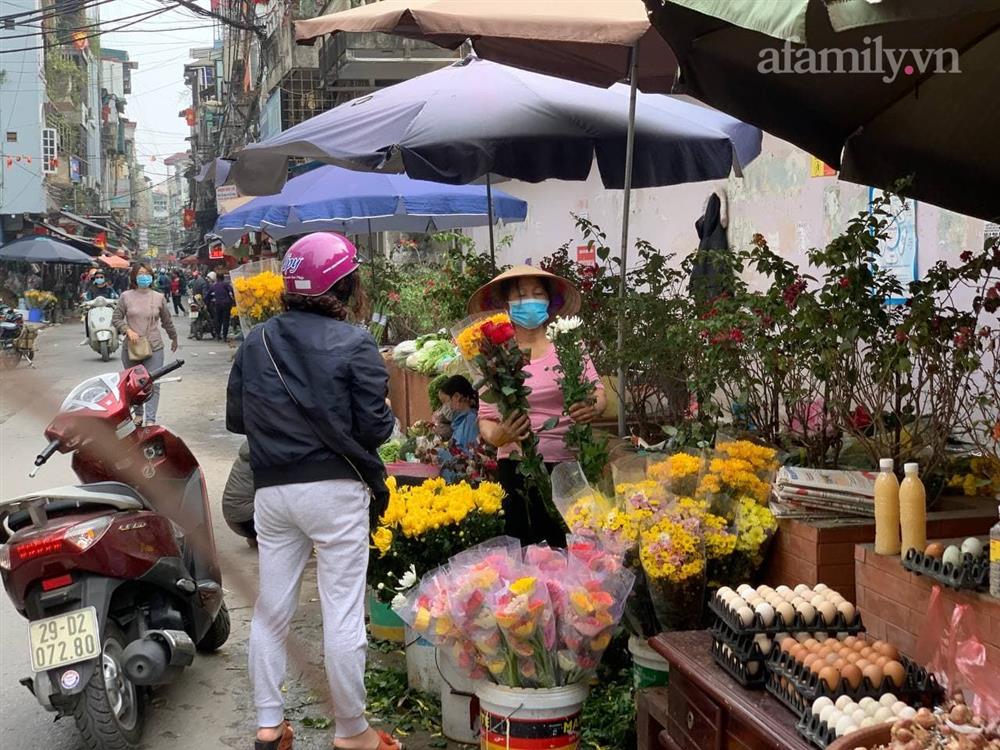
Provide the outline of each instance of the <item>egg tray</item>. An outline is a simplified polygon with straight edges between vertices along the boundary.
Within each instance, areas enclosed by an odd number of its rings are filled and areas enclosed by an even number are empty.
[[[770,650],[765,653],[758,644],[753,633],[735,631],[729,624],[720,619],[715,619],[709,629],[714,639],[726,644],[741,658],[745,660],[759,660],[763,664],[770,654]]]
[[[738,683],[746,689],[760,689],[764,687],[767,677],[767,672],[764,659],[761,655],[756,659],[746,660],[740,655],[732,651],[728,654],[723,653],[723,646],[725,642],[717,638],[713,638],[711,652],[716,663],[722,668]],[[751,675],[751,666],[755,662],[758,666],[757,675]],[[760,654],[758,648],[756,653]]]
[[[767,635],[772,637],[780,633],[804,632],[815,633],[825,633],[831,636],[841,633],[856,634],[865,630],[860,614],[856,612],[854,620],[850,623],[845,620],[842,613],[838,612],[833,623],[827,625],[814,621],[812,625],[805,624],[800,614],[796,613],[792,623],[788,626],[777,613],[771,626],[764,625],[759,614],[755,613],[751,626],[744,626],[733,610],[726,606],[715,597],[711,597],[708,605],[711,612],[735,631],[753,636],[758,635]]]
[[[783,675],[766,669],[766,675],[765,690],[774,697],[797,717],[801,719],[808,711],[812,703],[807,703],[798,691],[792,681],[788,680],[787,688],[781,682]]]
[[[956,590],[988,590],[989,561],[987,553],[976,557],[968,553],[963,553],[962,562],[957,566],[950,563],[945,563],[939,558],[928,556],[914,548],[910,548],[902,559],[902,567],[919,575],[924,575],[944,585]]]
[[[802,716],[796,726],[797,731],[809,742],[815,746],[823,750],[837,738],[834,728],[829,726],[826,722],[822,721],[819,717],[808,710]]]
[[[935,705],[945,694],[934,675],[902,655],[898,659],[905,669],[904,686],[898,687],[886,676],[880,686],[872,686],[866,677],[858,688],[852,689],[842,680],[836,689],[832,690],[814,674],[781,650],[775,643],[767,662],[768,671],[779,676],[786,676],[809,706],[821,695],[835,699],[845,694],[856,702],[865,697],[871,697],[877,700],[881,695],[890,692],[910,705]]]

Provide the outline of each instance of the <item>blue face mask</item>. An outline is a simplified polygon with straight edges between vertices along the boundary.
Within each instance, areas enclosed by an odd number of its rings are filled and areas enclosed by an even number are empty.
[[[99,285],[103,285],[105,281],[106,280],[102,277],[95,277],[94,282],[94,284]]]
[[[138,274],[136,277],[136,281],[137,285],[141,288],[147,288],[151,286],[153,280],[152,275],[148,274]]]
[[[544,324],[549,319],[548,302],[543,300],[517,300],[509,303],[511,320],[518,326],[527,329],[535,329]]]

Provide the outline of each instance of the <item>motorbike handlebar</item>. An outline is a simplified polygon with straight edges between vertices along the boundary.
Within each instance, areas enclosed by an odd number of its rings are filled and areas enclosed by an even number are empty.
[[[184,365],[185,361],[182,359],[178,359],[171,363],[166,365],[156,370],[149,372],[150,380],[154,381],[178,369]]]
[[[52,440],[35,459],[34,464],[36,467],[42,465],[47,462],[56,451],[60,444],[60,440]]]

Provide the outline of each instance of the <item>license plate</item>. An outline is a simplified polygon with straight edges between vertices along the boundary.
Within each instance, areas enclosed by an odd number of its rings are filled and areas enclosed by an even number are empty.
[[[33,672],[42,672],[66,665],[91,659],[100,655],[101,649],[98,618],[94,606],[56,616],[31,622],[29,626],[30,653]]]

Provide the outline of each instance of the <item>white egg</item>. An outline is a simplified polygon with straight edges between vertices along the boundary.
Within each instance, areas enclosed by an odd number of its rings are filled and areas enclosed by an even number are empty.
[[[760,603],[756,604],[754,608],[764,626],[769,627],[773,624],[775,616],[775,611],[773,606],[765,601]]]
[[[791,637],[790,633],[786,632],[782,632],[775,635],[775,640],[779,643],[786,638]]]
[[[740,608],[748,606],[746,600],[741,597],[737,595],[731,598],[728,603],[730,608],[735,611],[738,611]]]
[[[962,561],[962,554],[960,548],[955,545],[949,545],[945,550],[942,556],[942,564],[950,564],[953,566],[959,566]]]
[[[865,696],[859,701],[859,705],[863,708],[867,708],[870,706],[877,706],[878,702],[873,698],[869,696]]]
[[[831,625],[834,621],[838,612],[837,608],[833,603],[824,599],[819,601],[819,605],[814,605],[822,620],[827,625]]]
[[[823,696],[819,696],[812,704],[811,710],[814,715],[819,715],[825,707],[835,705],[829,697]]]
[[[816,614],[815,608],[810,603],[804,603],[796,607],[796,610],[799,614],[806,625],[810,625],[814,622]]]
[[[852,711],[850,715],[853,722],[859,725],[864,719],[868,717],[868,715],[865,709],[858,707]]]
[[[887,707],[891,707],[899,700],[894,694],[890,693],[885,693],[878,699],[879,705]]]
[[[755,607],[759,604],[764,602],[765,600],[761,597],[755,594],[746,597],[747,604],[751,607]]]
[[[902,710],[897,713],[898,718],[905,719],[912,719],[916,715],[917,711],[913,707],[909,706],[905,706]]]
[[[755,676],[759,673],[761,664],[760,661],[754,660],[747,663],[748,672],[750,676]]]
[[[750,586],[746,584],[742,584],[735,589],[740,596],[746,597],[756,591]]]
[[[867,716],[858,724],[859,728],[866,728],[871,726],[875,726],[876,722],[872,716]]]
[[[794,635],[795,639],[800,643],[804,642],[812,637],[810,633],[806,632],[796,632]]]
[[[836,708],[841,711],[845,711],[847,707],[853,703],[853,701],[850,697],[845,695],[840,695],[837,699],[835,703]]]
[[[750,627],[754,619],[754,611],[747,606],[744,606],[737,610],[736,615],[737,617],[744,627]]]
[[[849,734],[857,729],[856,723],[849,716],[843,716],[838,721],[835,728],[835,734],[839,737]]]
[[[898,716],[902,711],[910,707],[905,702],[901,701],[896,701],[890,708],[893,714]]]
[[[855,620],[856,612],[854,605],[845,600],[836,604],[837,610],[844,618],[845,623],[850,624]]]
[[[826,596],[822,594],[816,594],[810,597],[809,596],[809,601],[814,607],[818,607],[821,603],[827,600]]]
[[[878,709],[873,716],[876,722],[881,723],[891,721],[895,715],[890,709],[883,706]]]
[[[799,584],[794,588],[794,592],[799,595],[803,596],[811,591],[807,585],[803,584]]]
[[[770,653],[772,646],[772,640],[765,634],[760,634],[755,637],[755,641],[762,654],[765,656]]]
[[[735,593],[731,588],[727,586],[723,586],[718,589],[717,595],[724,598],[731,595]]]
[[[775,591],[772,587],[765,585],[761,585],[756,588],[757,593],[763,596],[768,593],[772,593]]]
[[[818,641],[822,641],[826,640],[829,636],[825,631],[817,631],[813,633],[813,638]]]
[[[779,585],[775,590],[778,594],[782,596],[786,596],[793,593],[791,588],[786,585]]]
[[[982,554],[983,550],[983,545],[982,541],[974,537],[969,537],[962,542],[961,549],[962,554],[969,554],[978,559]]]
[[[814,586],[814,590],[819,593],[826,592],[830,588],[824,583],[818,583]]]
[[[840,713],[832,703],[825,706],[820,710],[820,720],[828,724],[831,723],[835,714],[839,717]]]

